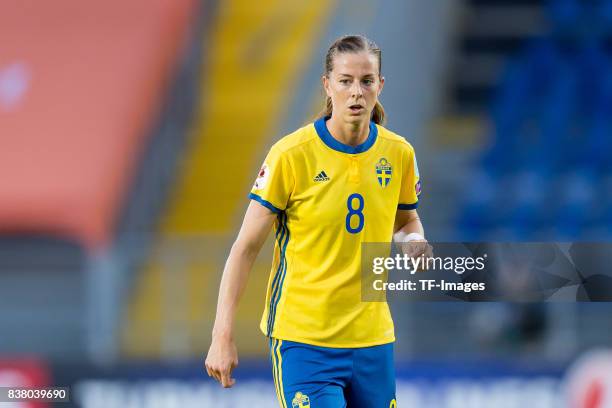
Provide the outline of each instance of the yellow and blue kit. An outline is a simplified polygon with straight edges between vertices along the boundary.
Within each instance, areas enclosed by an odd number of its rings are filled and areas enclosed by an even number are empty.
[[[361,244],[365,242],[391,242],[396,211],[416,209],[421,188],[414,148],[402,137],[371,121],[367,140],[358,146],[345,145],[334,138],[327,129],[326,118],[322,118],[285,137],[272,146],[259,173],[249,197],[276,213],[274,258],[267,291],[265,309],[260,326],[265,335],[276,341],[290,342],[330,349],[370,348],[391,343],[395,340],[393,323],[387,302],[361,302]]]

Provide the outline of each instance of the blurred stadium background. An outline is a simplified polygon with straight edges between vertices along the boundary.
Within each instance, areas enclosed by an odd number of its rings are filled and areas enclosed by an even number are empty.
[[[332,40],[346,33],[364,33],[383,48],[383,73],[387,81],[382,99],[389,116],[388,127],[407,137],[416,150],[425,187],[420,212],[430,241],[610,241],[612,237],[612,0],[309,0],[135,0],[77,1],[0,0],[0,385],[71,386],[73,403],[56,406],[95,407],[276,407],[265,338],[257,331],[271,259],[271,243],[263,250],[254,269],[236,321],[236,335],[241,361],[234,390],[223,390],[210,381],[201,368],[208,346],[221,270],[247,204],[246,196],[267,149],[276,139],[312,119],[323,103],[319,82],[324,54]],[[398,400],[401,407],[612,407],[612,359],[605,348],[612,346],[612,304],[606,303],[482,304],[408,303],[393,302],[397,334]],[[0,406],[42,407],[46,404],[4,404]]]

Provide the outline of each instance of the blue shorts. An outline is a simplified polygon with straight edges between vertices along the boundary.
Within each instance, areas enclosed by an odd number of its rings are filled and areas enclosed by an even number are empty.
[[[271,338],[270,347],[274,381],[281,408],[395,408],[395,377],[393,359],[393,343],[361,348],[328,348]]]

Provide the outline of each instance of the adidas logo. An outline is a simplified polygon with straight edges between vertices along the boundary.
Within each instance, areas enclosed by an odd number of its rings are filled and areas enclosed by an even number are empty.
[[[326,171],[322,171],[316,176],[315,176],[313,180],[316,182],[320,182],[329,181],[330,179],[325,172]]]

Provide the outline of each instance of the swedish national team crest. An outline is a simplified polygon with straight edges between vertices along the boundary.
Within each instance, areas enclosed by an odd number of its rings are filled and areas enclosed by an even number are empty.
[[[292,408],[310,408],[310,404],[309,397],[301,392],[297,392],[294,397],[292,401]]]
[[[385,158],[381,158],[376,165],[376,170],[377,178],[379,183],[383,188],[387,186],[391,180],[392,174],[392,166]]]

